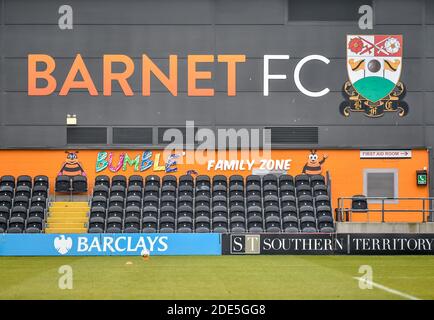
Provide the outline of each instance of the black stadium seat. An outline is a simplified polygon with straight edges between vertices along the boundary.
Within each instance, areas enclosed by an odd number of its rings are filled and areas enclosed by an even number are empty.
[[[209,233],[210,231],[210,226],[209,222],[210,221],[206,222],[201,221],[201,222],[196,221],[195,228],[195,232],[198,233]]]
[[[321,195],[328,195],[328,191],[326,186],[324,185],[315,185],[313,188],[313,194],[315,197]]]
[[[37,175],[36,177],[35,175],[33,182],[34,188],[38,186],[40,186],[44,187],[48,189],[49,185],[49,180],[47,176],[43,175]]]
[[[9,186],[13,188],[15,188],[15,177],[9,175],[5,175],[0,178],[0,187],[5,186]]]
[[[313,187],[317,185],[325,185],[325,178],[321,175],[314,175],[310,177],[311,186]]]
[[[14,207],[17,206],[21,206],[26,208],[27,210],[29,206],[29,198],[25,196],[18,196],[14,198],[14,202],[13,203]]]
[[[284,186],[294,186],[294,180],[293,176],[284,174],[279,177],[279,185],[281,189]]]
[[[363,195],[354,195],[352,198],[352,211],[357,212],[367,212],[368,206],[368,204],[365,196]]]
[[[13,198],[14,194],[14,190],[13,187],[9,186],[4,186],[0,187],[0,196],[5,196],[11,198]]]
[[[32,196],[38,196],[48,198],[48,187],[44,185],[40,184],[34,186],[32,192]]]
[[[145,185],[148,186],[160,186],[160,177],[155,175],[149,175],[151,176],[147,176],[145,180]]]
[[[115,185],[113,185],[110,190],[110,196],[116,196],[125,197],[125,187],[123,185],[119,184]]]
[[[239,186],[243,187],[244,185],[244,178],[240,175],[231,175],[229,179],[229,185],[232,186],[236,185]]]
[[[7,224],[7,223],[9,219],[10,214],[10,210],[6,207],[2,206],[0,206],[0,223],[3,224]]]
[[[142,231],[144,233],[156,233],[157,231],[157,223],[155,222],[143,222],[143,226]]]
[[[268,185],[273,185],[277,187],[278,183],[278,179],[276,175],[270,174],[268,174],[264,176],[262,180],[263,181],[263,185],[264,187]]]
[[[125,216],[124,221],[127,223],[140,223],[141,219],[141,209],[135,206],[128,206],[125,210]]]
[[[30,188],[32,187],[32,178],[30,176],[26,175],[20,175],[22,176],[18,176],[17,180],[16,187],[21,186],[26,186]]]
[[[129,186],[127,190],[127,197],[134,196],[138,196],[136,197],[142,198],[142,187],[141,187],[138,185],[131,185],[133,186]]]
[[[57,192],[69,192],[72,186],[71,185],[71,181],[70,177],[62,175],[56,177],[55,190]]]
[[[72,179],[72,187],[74,192],[82,193],[87,192],[87,178],[84,176],[74,176]]]
[[[112,186],[121,186],[125,188],[126,188],[127,184],[127,180],[125,176],[121,175],[116,175],[112,177]]]
[[[160,228],[159,232],[162,233],[174,233],[175,231],[175,226],[174,222],[170,222],[166,221],[168,222],[160,222]]]
[[[162,186],[172,186],[176,187],[177,185],[177,180],[176,176],[172,175],[165,175],[162,180]]]
[[[305,174],[300,174],[295,177],[295,186],[298,190],[298,187],[304,185],[306,186],[310,186],[310,180],[309,175]]]
[[[123,232],[126,233],[139,233],[140,231],[140,223],[138,222],[125,222],[123,228]]]
[[[105,198],[108,198],[109,196],[109,190],[108,186],[104,185],[100,184],[102,185],[95,185],[94,189],[93,190],[93,196],[101,196]]]
[[[141,176],[137,175],[132,175],[134,176],[130,176],[128,180],[128,186],[134,186],[143,187],[143,178]]]
[[[15,197],[18,196],[24,196],[28,198],[32,197],[31,196],[31,188],[29,186],[25,185],[18,185],[15,190]]]
[[[217,222],[213,222],[212,227],[212,231],[216,233],[227,233],[228,231],[228,227],[227,222],[221,221],[215,221]]]
[[[0,196],[0,206],[3,206],[8,208],[9,210],[12,206],[12,201],[11,197],[7,196]]]
[[[218,186],[223,186],[227,188],[227,180],[226,176],[222,175],[215,175],[212,180],[212,183],[213,187]]]
[[[110,178],[106,175],[98,175],[95,179],[95,186],[99,185],[103,185],[107,187],[110,187]]]
[[[89,223],[88,232],[91,233],[104,233],[105,231],[105,225],[103,223],[95,222],[91,222],[93,223]]]
[[[1,220],[0,221],[0,233],[5,233],[7,230],[7,223],[6,223]]]

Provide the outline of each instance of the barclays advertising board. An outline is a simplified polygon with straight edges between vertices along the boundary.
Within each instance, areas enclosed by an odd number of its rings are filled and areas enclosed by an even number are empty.
[[[221,255],[221,243],[219,234],[2,234],[0,237],[0,256],[116,256],[139,256],[143,249],[147,249],[151,255]]]

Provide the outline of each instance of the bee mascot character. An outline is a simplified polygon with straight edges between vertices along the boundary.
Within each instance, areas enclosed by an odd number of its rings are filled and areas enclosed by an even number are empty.
[[[311,154],[309,156],[308,161],[305,165],[303,169],[303,173],[305,174],[312,175],[318,175],[322,173],[322,166],[328,157],[327,155],[323,155],[323,159],[319,162],[319,157],[316,152],[316,150],[311,150]]]
[[[78,160],[78,159],[77,155],[78,151],[72,152],[68,151],[64,151],[67,153],[66,159],[59,173],[59,177],[60,175],[73,176],[77,176],[79,175],[86,176],[86,174],[81,164]]]

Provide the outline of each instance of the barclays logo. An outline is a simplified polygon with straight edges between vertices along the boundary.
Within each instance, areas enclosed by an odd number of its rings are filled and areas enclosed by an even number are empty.
[[[68,253],[72,247],[73,246],[73,242],[71,237],[65,237],[65,235],[60,235],[54,239],[54,246],[58,253],[62,255],[64,255]]]
[[[65,255],[72,250],[74,253],[95,253],[102,254],[106,253],[110,254],[123,253],[136,253],[138,254],[144,250],[151,252],[164,252],[168,250],[168,236],[131,236],[121,235],[117,236],[101,235],[90,235],[74,237],[74,242],[72,237],[67,237],[64,235],[59,235],[54,240],[54,246],[57,252],[61,255]]]
[[[168,238],[167,236],[142,236],[136,237],[120,235],[121,236],[112,236],[100,235],[98,236],[94,236],[78,237],[76,251],[79,253],[135,253],[139,254],[141,251],[146,250],[150,252],[158,251],[159,252],[164,252],[168,250],[168,246],[167,242]]]

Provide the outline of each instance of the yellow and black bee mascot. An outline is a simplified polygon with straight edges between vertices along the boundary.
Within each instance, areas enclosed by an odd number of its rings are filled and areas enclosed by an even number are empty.
[[[324,163],[328,156],[327,155],[323,155],[323,159],[319,162],[319,157],[316,152],[316,150],[311,150],[311,154],[309,156],[308,161],[305,165],[303,169],[303,173],[305,174],[312,175],[318,175],[322,173],[322,166]]]
[[[79,175],[86,176],[86,174],[82,166],[78,160],[77,151],[74,152],[66,151],[67,155],[66,160],[62,166],[61,171],[60,169],[59,175],[64,175],[72,177],[73,176],[77,176]]]

